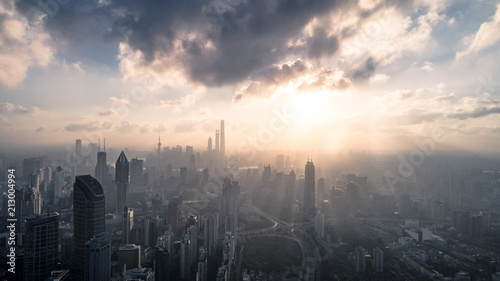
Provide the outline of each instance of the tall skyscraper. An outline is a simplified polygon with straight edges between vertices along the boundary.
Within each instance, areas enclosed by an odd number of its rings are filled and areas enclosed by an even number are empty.
[[[215,154],[218,155],[220,150],[218,149],[220,148],[219,143],[219,130],[216,130],[215,148],[214,151],[215,149]]]
[[[56,169],[55,173],[54,184],[54,205],[56,205],[57,207],[60,197],[61,199],[62,193],[62,188],[64,184],[64,180],[63,169],[60,165]]]
[[[108,183],[107,181],[109,172],[108,169],[106,157],[105,144],[104,145],[104,151],[100,152],[100,144],[99,146],[97,156],[97,162],[95,170],[95,178],[101,185],[102,186],[106,188]]]
[[[129,180],[129,163],[123,151],[122,150],[116,162],[115,171],[115,182],[117,198],[116,212],[122,212],[126,204],[127,191],[127,187]]]
[[[129,244],[119,247],[118,256],[119,271],[122,273],[125,267],[127,271],[128,270],[141,267],[141,246],[139,245],[131,244]]]
[[[316,214],[315,199],[315,168],[313,162],[308,160],[308,161],[305,167],[305,171],[304,192],[304,212],[306,215],[313,216]]]
[[[325,218],[324,214],[318,213],[315,218],[315,233],[317,238],[324,238],[324,224]]]
[[[198,266],[197,279],[195,280],[200,281],[207,281],[207,252],[206,248],[200,246],[199,251]]]
[[[75,281],[84,280],[85,258],[85,245],[92,237],[105,231],[105,198],[102,186],[97,180],[89,175],[81,175],[76,177],[74,185],[74,208],[73,212],[74,230],[74,243],[73,276]]]
[[[222,163],[223,164],[225,164],[225,135],[224,120],[221,120],[220,129],[220,155]]]
[[[212,256],[216,254],[216,248],[218,236],[218,226],[217,217],[213,214],[206,214],[204,217],[204,243],[205,248],[207,248],[209,257],[210,256]]]
[[[382,250],[378,247],[375,247],[373,251],[373,267],[375,272],[383,272],[384,260],[384,254]]]
[[[169,279],[169,267],[170,269],[169,257],[170,253],[169,253],[168,249],[162,246],[156,246],[155,250],[154,267],[155,277],[155,281],[168,281]]]
[[[125,206],[123,210],[123,215],[122,240],[122,244],[129,244],[130,242],[130,231],[131,231],[133,227],[134,217],[134,210]]]
[[[161,143],[160,132],[159,134],[158,146],[157,151],[157,156],[160,161],[161,158]]]
[[[190,278],[190,252],[189,254],[190,240],[189,235],[185,235],[181,241],[180,246],[180,278],[186,280]]]
[[[365,268],[366,266],[365,261],[366,251],[363,247],[359,246],[355,248],[355,271],[358,272],[365,272]]]
[[[84,281],[105,281],[110,280],[111,274],[111,240],[109,232],[102,232],[89,240],[85,245],[85,264]]]
[[[212,140],[211,135],[208,140],[208,149],[207,149],[209,153],[212,152]]]
[[[24,273],[24,280],[31,281],[43,281],[50,275],[52,270],[56,269],[59,262],[59,254],[58,250],[59,242],[59,213],[51,213],[41,216],[37,216],[26,219],[26,243],[25,250]]]
[[[130,184],[134,187],[139,187],[142,185],[143,181],[143,166],[144,160],[135,158],[130,160]]]
[[[75,146],[75,150],[77,155],[82,155],[82,140],[80,139],[76,139]]]

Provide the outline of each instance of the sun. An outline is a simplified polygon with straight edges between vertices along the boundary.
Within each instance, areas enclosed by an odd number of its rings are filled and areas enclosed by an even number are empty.
[[[291,110],[295,116],[296,123],[302,125],[321,125],[326,121],[330,119],[332,112],[331,101],[328,93],[322,92],[307,94],[298,94],[292,97],[292,106]]]

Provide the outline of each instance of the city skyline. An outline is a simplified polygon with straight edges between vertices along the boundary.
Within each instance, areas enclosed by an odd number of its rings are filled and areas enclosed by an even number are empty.
[[[0,13],[5,16],[0,35],[5,44],[0,50],[5,65],[0,72],[0,129],[6,133],[0,146],[1,151],[22,150],[33,146],[48,147],[69,144],[76,138],[88,143],[105,138],[115,146],[149,150],[156,146],[154,140],[160,131],[165,145],[187,144],[197,147],[206,147],[206,138],[213,137],[221,119],[226,121],[226,154],[236,153],[254,139],[261,140],[255,145],[261,149],[298,149],[305,146],[315,146],[331,152],[354,150],[385,152],[395,149],[414,149],[416,140],[431,138],[438,131],[448,137],[437,150],[465,150],[484,153],[493,152],[500,137],[498,95],[500,88],[500,69],[493,59],[499,56],[500,4],[496,1],[449,1],[438,3],[423,1],[400,3],[367,0],[350,2],[321,1],[257,5],[251,2],[215,0],[211,1],[190,1],[184,6],[175,1],[153,5],[125,3],[112,1],[85,4],[69,2],[50,8],[27,1],[6,1],[1,4]],[[135,14],[137,22],[127,26],[124,19]],[[168,20],[154,13],[164,9]],[[153,22],[161,22],[165,29],[157,29]]]

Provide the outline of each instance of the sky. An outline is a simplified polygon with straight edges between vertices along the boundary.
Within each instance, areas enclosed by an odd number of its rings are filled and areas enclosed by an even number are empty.
[[[281,149],[300,150],[385,152],[404,149],[462,150],[484,152],[495,152],[500,140],[500,1],[363,0],[355,1],[315,0],[175,0],[163,1],[103,0],[94,1],[56,0],[4,0],[0,4],[0,149],[4,152],[27,147],[73,144],[76,138],[88,143],[105,138],[109,146],[154,149],[161,131],[162,146],[193,145],[197,151],[205,149],[208,137],[214,138],[221,119],[225,120],[227,151]]]

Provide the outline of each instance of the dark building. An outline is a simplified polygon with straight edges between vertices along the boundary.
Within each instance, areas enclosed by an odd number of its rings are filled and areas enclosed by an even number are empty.
[[[155,250],[154,267],[155,277],[155,281],[168,281],[169,279],[169,250],[164,247],[160,246],[156,246]]]
[[[126,204],[127,191],[127,187],[129,180],[129,163],[123,151],[122,150],[116,162],[115,171],[115,182],[117,198],[116,212],[122,212]]]
[[[73,214],[74,228],[74,248],[73,267],[72,274],[75,281],[84,280],[85,256],[85,244],[96,235],[105,231],[105,198],[102,186],[97,180],[89,175],[76,176],[74,187],[74,210]]]
[[[104,150],[103,152],[99,151],[97,154],[97,162],[95,170],[95,177],[100,184],[105,187],[107,186],[108,182],[107,183],[109,173],[108,169],[106,156],[106,152]]]
[[[136,158],[135,158],[130,161],[130,184],[133,186],[141,186],[143,182],[143,165],[144,161]]]
[[[313,162],[308,160],[308,161],[305,167],[305,171],[304,192],[304,199],[303,210],[306,215],[314,216],[316,214],[315,199],[315,168]]]
[[[110,236],[108,232],[102,232],[89,240],[85,245],[85,266],[84,281],[105,281],[110,280],[111,272],[111,243]]]
[[[59,262],[59,254],[58,250],[59,242],[59,213],[51,213],[41,216],[37,216],[26,219],[26,241],[24,265],[24,280],[35,281],[39,280],[43,281],[50,276],[52,270],[56,268]]]

